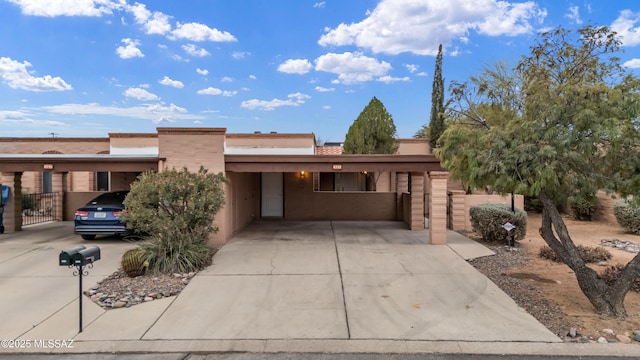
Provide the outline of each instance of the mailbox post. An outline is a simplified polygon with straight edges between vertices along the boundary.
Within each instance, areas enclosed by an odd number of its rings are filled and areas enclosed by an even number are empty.
[[[84,275],[88,275],[88,270],[85,268],[92,268],[94,262],[100,260],[100,248],[96,246],[87,248],[81,245],[61,252],[59,255],[59,266],[75,267],[76,269],[72,274],[79,277],[79,333],[82,333],[82,309],[83,287],[82,279]]]

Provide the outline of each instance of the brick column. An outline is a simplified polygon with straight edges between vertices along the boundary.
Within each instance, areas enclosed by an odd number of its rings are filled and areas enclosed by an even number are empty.
[[[22,230],[22,215],[21,211],[22,207],[22,172],[11,172],[1,174],[0,183],[10,186],[9,198],[4,207],[3,220],[3,224],[7,233],[11,232],[20,231]]]
[[[411,172],[411,211],[410,230],[416,230],[416,231],[425,229],[424,224],[424,173],[420,172]]]
[[[397,217],[398,220],[402,220],[406,223],[409,224],[409,219],[403,219],[403,205],[402,198],[404,193],[408,193],[408,173],[397,173],[396,178],[396,187],[397,199],[396,203]]]
[[[466,192],[462,190],[453,190],[448,192],[449,196],[449,218],[448,223],[451,230],[457,231],[466,230],[466,225],[467,213],[465,203]]]
[[[429,235],[431,244],[436,245],[447,245],[447,185],[449,173],[444,171],[433,171],[428,174],[431,192],[429,198]]]
[[[52,193],[51,204],[54,206],[51,210],[54,219],[59,221],[62,220],[63,208],[63,203],[64,193],[66,188],[67,172],[63,173],[52,173]]]

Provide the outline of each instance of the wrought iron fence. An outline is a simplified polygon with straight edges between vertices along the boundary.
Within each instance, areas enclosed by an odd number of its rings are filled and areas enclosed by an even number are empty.
[[[58,220],[60,216],[56,213],[59,212],[58,208],[62,195],[61,193],[55,193],[50,193],[22,194],[22,225],[28,225]]]

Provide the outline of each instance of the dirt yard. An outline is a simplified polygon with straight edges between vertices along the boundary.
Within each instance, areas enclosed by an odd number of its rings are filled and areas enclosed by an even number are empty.
[[[629,316],[624,320],[602,318],[595,313],[593,307],[578,286],[574,273],[567,265],[540,258],[538,254],[540,249],[545,243],[538,231],[541,221],[541,214],[529,213],[526,237],[518,243],[530,257],[528,263],[507,270],[507,274],[513,277],[517,277],[535,283],[544,297],[557,305],[560,311],[564,314],[567,328],[576,327],[578,334],[596,339],[601,336],[610,337],[610,335],[602,333],[604,329],[611,329],[617,334],[632,334],[634,330],[640,330],[640,293],[630,291],[625,300],[625,306]],[[564,219],[574,243],[589,246],[601,246],[601,239],[617,239],[640,243],[640,236],[624,233],[618,225],[602,222],[590,222],[578,221],[565,217]],[[625,264],[633,258],[635,254],[609,247],[605,247],[614,256],[606,262],[612,266],[617,263]],[[602,272],[605,268],[594,263],[593,268],[597,271]]]

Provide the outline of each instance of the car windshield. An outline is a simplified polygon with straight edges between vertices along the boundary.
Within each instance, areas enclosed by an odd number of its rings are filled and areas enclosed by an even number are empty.
[[[92,205],[122,205],[123,202],[126,196],[126,192],[117,192],[113,193],[107,193],[103,194],[92,200],[89,204]]]

